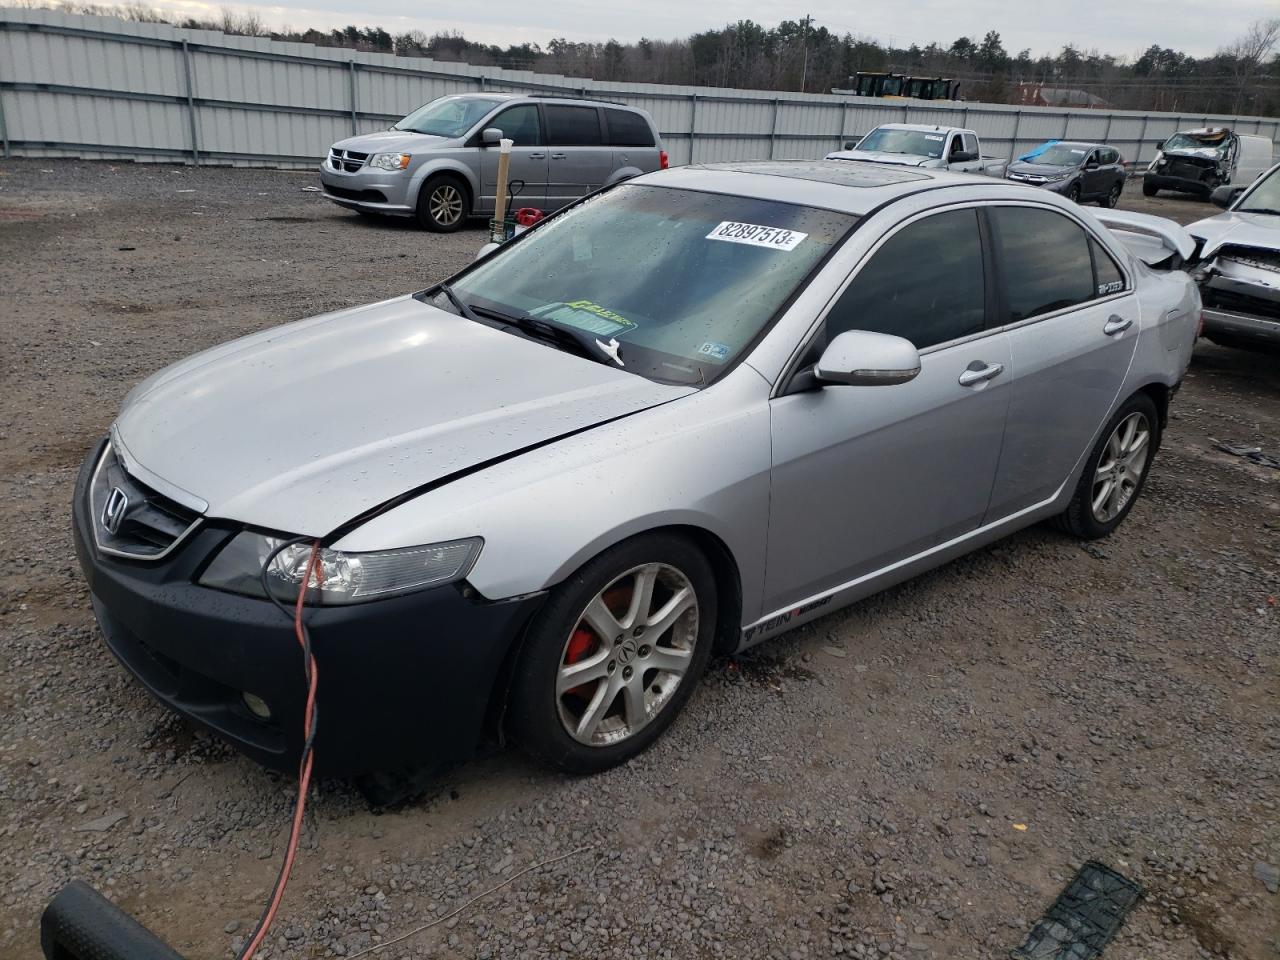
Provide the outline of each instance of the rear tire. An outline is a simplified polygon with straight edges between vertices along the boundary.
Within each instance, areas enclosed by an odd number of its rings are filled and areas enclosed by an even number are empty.
[[[419,191],[416,216],[419,224],[427,230],[443,233],[455,232],[463,226],[469,211],[469,203],[467,187],[459,178],[444,174],[431,177],[422,186]]]
[[[554,588],[530,629],[514,672],[507,719],[509,734],[530,754],[552,766],[571,773],[595,773],[625,762],[651,745],[670,725],[690,697],[707,664],[715,636],[717,603],[715,575],[707,558],[685,538],[668,532],[639,535],[602,553]]]
[[[1056,518],[1057,525],[1066,532],[1085,540],[1098,539],[1111,533],[1125,519],[1142,490],[1160,441],[1160,425],[1156,405],[1148,395],[1140,392],[1126,400],[1109,421],[1088,459],[1072,499],[1066,510]]]

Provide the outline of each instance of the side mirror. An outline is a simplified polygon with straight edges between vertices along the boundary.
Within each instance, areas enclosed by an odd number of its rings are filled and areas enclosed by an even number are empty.
[[[1094,170],[1098,169],[1100,164],[1097,160],[1092,159],[1087,161],[1084,168],[1086,170]]]
[[[843,150],[852,150],[856,149],[859,142],[856,138],[855,140],[848,140],[843,143]]]
[[[478,251],[474,259],[477,261],[487,256],[499,248],[500,244],[494,242],[490,242],[483,245]]]
[[[490,127],[482,130],[481,135],[481,143],[486,146],[494,145],[498,145],[503,137],[503,131],[498,128]]]
[[[1166,141],[1162,140],[1157,142],[1156,147],[1157,150],[1163,150]]]
[[[950,158],[950,162],[969,162],[977,159],[977,154],[971,151],[959,150],[961,151],[953,151]]]
[[[912,343],[904,338],[869,331],[851,330],[837,335],[826,348],[814,369],[814,375],[819,383],[864,386],[901,384],[910,381],[918,375],[921,369],[918,351]]]
[[[1244,190],[1243,186],[1223,185],[1214,189],[1210,195],[1210,201],[1215,205],[1226,210],[1231,206]]]

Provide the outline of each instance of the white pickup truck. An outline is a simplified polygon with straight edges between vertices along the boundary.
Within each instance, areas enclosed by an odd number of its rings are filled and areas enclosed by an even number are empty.
[[[855,144],[846,144],[846,149],[830,153],[825,159],[849,160],[923,167],[1003,177],[1007,163],[1004,159],[981,156],[979,137],[975,131],[961,128],[914,124],[884,124],[875,128]]]

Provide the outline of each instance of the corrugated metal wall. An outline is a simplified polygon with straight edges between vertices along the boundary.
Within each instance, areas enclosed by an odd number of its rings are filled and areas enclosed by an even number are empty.
[[[559,92],[627,102],[646,109],[656,121],[674,163],[755,158],[816,158],[881,123],[898,121],[955,125],[977,129],[987,154],[1009,157],[1050,138],[1109,141],[1130,160],[1150,160],[1156,143],[1177,130],[1214,123],[1280,140],[1280,121],[1270,118],[1189,115],[867,99],[651,84],[612,83],[288,43],[52,11],[0,8],[0,144],[4,156],[67,156],[307,167],[317,163],[334,141],[354,133],[380,129],[436,96],[470,91]]]

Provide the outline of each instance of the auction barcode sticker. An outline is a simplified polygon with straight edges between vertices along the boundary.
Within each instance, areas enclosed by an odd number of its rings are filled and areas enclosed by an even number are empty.
[[[780,228],[739,222],[726,221],[721,223],[708,234],[706,238],[788,251],[793,250],[808,234]]]

